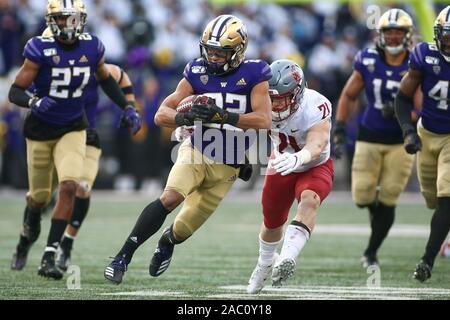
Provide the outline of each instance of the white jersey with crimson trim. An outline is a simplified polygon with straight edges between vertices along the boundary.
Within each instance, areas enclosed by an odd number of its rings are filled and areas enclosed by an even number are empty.
[[[304,94],[303,99],[298,109],[288,119],[281,122],[272,122],[272,127],[270,135],[274,149],[276,148],[280,153],[288,152],[289,153],[295,153],[300,151],[305,146],[307,133],[312,126],[323,121],[331,121],[332,107],[331,102],[321,94],[314,90],[306,88]],[[295,172],[303,172],[308,170],[313,167],[323,164],[330,158],[330,142],[329,142],[318,158],[307,163],[298,168]],[[330,131],[329,134],[329,139],[330,141]]]

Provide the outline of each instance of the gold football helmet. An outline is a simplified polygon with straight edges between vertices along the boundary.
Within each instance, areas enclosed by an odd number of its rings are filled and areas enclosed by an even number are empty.
[[[207,62],[207,72],[211,74],[218,75],[227,73],[236,68],[241,64],[245,57],[245,52],[248,45],[248,37],[246,28],[242,21],[233,15],[221,15],[208,23],[200,40],[200,50],[202,58]],[[216,61],[211,57],[215,55],[222,60],[225,59],[225,62],[219,61],[221,62]]]
[[[393,55],[396,55],[408,49],[411,44],[411,39],[413,28],[413,23],[410,15],[403,10],[399,9],[390,9],[381,16],[378,23],[377,30],[379,36],[377,44],[380,48]],[[392,39],[387,39],[387,38],[384,32],[391,29],[396,29],[404,31],[405,33],[402,40]]]
[[[72,42],[76,40],[81,33],[82,35],[87,18],[85,4],[80,0],[48,0],[46,18],[47,25],[53,34],[53,36],[63,41]]]
[[[450,6],[448,6],[442,10],[437,17],[434,24],[434,39],[439,51],[446,61],[450,63]]]

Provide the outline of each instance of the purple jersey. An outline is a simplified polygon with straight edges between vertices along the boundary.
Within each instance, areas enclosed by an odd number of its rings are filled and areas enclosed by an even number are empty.
[[[88,84],[85,88],[85,112],[89,125],[90,128],[95,128],[96,126],[96,119],[98,103],[99,103],[98,84],[97,79],[96,81],[95,76]]]
[[[40,65],[39,73],[34,80],[35,94],[39,97],[49,96],[59,104],[43,115],[35,114],[40,120],[51,125],[61,126],[65,126],[74,122],[81,118],[83,114],[86,101],[86,92],[85,88],[89,82],[95,81],[94,72],[95,74],[99,62],[103,57],[105,49],[101,41],[95,36],[85,33],[80,35],[78,43],[72,48],[68,49],[53,38],[34,37],[28,41],[24,49],[24,57]]]
[[[400,66],[392,66],[388,64],[378,50],[374,48],[368,48],[358,52],[354,59],[353,66],[362,76],[364,80],[367,105],[361,118],[360,125],[374,132],[397,137],[398,143],[401,143],[402,132],[396,118],[387,119],[383,116],[381,111],[384,105],[389,105],[394,106],[394,100],[399,88],[401,79],[408,69],[408,59],[406,58]]]
[[[450,102],[449,86],[450,78],[450,63],[444,60],[438,50],[435,44],[422,42],[416,45],[411,55],[410,62],[410,68],[420,71],[422,75],[421,87],[423,94],[421,118],[422,124],[426,130],[439,134],[446,134],[450,133],[450,111],[448,110]]]
[[[213,98],[217,106],[229,111],[243,114],[252,112],[251,103],[251,92],[254,86],[264,81],[268,81],[272,75],[269,65],[265,61],[259,60],[246,60],[235,70],[222,76],[215,76],[206,73],[206,68],[204,60],[200,58],[187,63],[183,75],[193,88],[195,94],[204,94]],[[223,145],[221,150],[213,150],[209,153],[204,152],[205,155],[221,163],[236,164],[241,163],[244,157],[244,153],[251,145],[252,141],[246,140],[242,149],[230,139],[239,139],[226,134],[233,131],[239,138],[239,135],[244,136],[244,132],[240,129],[225,125],[226,130],[221,129]],[[191,138],[192,143],[203,152],[215,139],[208,140],[204,134],[202,145],[197,145],[194,140],[197,135],[195,131]],[[202,134],[206,133],[207,128],[201,127]]]

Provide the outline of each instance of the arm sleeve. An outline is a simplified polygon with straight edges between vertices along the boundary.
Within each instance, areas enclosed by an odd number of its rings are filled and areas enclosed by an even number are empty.
[[[32,97],[27,94],[25,89],[20,87],[13,83],[9,91],[8,97],[10,101],[18,106],[26,108],[29,108],[29,102]]]
[[[120,108],[125,109],[125,107],[130,104],[129,103],[126,99],[120,87],[111,74],[108,78],[100,82],[99,83],[102,89],[112,101],[120,107]]]
[[[395,113],[400,126],[402,129],[404,136],[408,131],[414,130],[411,119],[411,112],[413,108],[413,99],[403,94],[402,91],[399,91],[395,99]]]

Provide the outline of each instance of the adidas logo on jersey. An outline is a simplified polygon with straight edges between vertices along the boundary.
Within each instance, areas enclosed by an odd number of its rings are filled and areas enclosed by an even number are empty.
[[[79,62],[83,63],[88,62],[88,60],[86,56],[84,54],[79,60]]]
[[[246,82],[244,78],[242,78],[236,83],[237,87],[239,85],[246,85]]]

